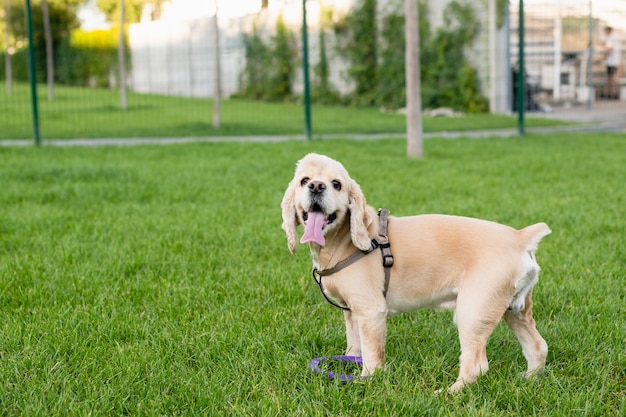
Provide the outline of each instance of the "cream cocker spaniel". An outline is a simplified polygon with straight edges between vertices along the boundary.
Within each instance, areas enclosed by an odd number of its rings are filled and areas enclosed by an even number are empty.
[[[309,243],[314,266],[323,294],[344,310],[348,355],[361,356],[363,361],[362,377],[368,376],[383,367],[387,316],[419,308],[454,308],[461,349],[459,377],[448,391],[458,391],[488,370],[486,343],[494,328],[503,317],[520,342],[527,364],[527,376],[543,371],[548,349],[547,344],[538,332],[532,314],[532,290],[538,279],[539,268],[534,254],[541,239],[552,232],[545,223],[538,223],[519,230],[489,221],[457,216],[431,214],[406,217],[389,217],[386,236],[379,236],[381,224],[376,210],[368,205],[359,185],[352,179],[341,163],[323,155],[308,154],[297,163],[294,177],[289,184],[281,204],[283,223],[290,251],[294,253],[298,245],[297,225],[305,225],[301,243]],[[387,280],[381,256],[376,248],[377,238],[388,239],[394,262],[389,268]]]

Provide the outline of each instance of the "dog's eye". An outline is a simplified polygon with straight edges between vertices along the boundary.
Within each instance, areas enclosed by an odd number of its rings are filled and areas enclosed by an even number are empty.
[[[341,190],[342,186],[340,182],[336,180],[333,180],[332,183],[333,187],[337,190]]]
[[[310,178],[308,177],[304,177],[301,181],[301,183],[300,181],[301,186],[305,186],[310,180]]]

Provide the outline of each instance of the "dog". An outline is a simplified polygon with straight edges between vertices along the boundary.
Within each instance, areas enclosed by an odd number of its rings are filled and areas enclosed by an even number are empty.
[[[520,342],[527,365],[526,377],[542,372],[549,347],[537,330],[532,311],[532,289],[538,280],[539,266],[534,255],[540,240],[552,232],[545,223],[538,223],[519,230],[490,221],[450,215],[426,214],[407,217],[388,216],[386,235],[380,237],[381,225],[376,209],[368,205],[358,183],[352,179],[341,163],[326,156],[310,153],[299,161],[282,200],[282,228],[286,234],[289,251],[294,254],[299,243],[297,229],[300,224],[306,227],[300,243],[309,243],[315,275],[318,271],[320,289],[328,300],[344,310],[348,355],[362,357],[363,365],[361,376],[368,377],[384,366],[386,318],[395,314],[420,308],[436,308],[453,309],[461,347],[459,376],[455,383],[447,389],[451,392],[459,391],[489,369],[486,351],[487,340],[502,317]],[[387,240],[394,260],[387,277],[381,257],[374,248],[377,237]],[[342,268],[335,267],[354,256],[359,257]],[[325,270],[331,273],[324,275],[319,272]]]

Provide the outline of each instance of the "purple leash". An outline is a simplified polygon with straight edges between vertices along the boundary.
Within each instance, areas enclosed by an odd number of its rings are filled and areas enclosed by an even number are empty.
[[[335,355],[331,357],[323,357],[314,359],[310,362],[309,367],[311,370],[317,373],[321,373],[323,372],[320,368],[320,364],[329,360],[335,360],[341,362],[345,362],[354,363],[360,366],[363,364],[362,357],[358,356]],[[345,383],[352,381],[355,377],[352,375],[340,374],[336,374],[333,372],[327,372],[326,374],[329,379],[333,380],[336,378]]]

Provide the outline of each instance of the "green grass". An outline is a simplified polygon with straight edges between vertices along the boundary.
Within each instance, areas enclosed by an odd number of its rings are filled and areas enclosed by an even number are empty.
[[[211,100],[150,95],[129,94],[129,108],[125,111],[120,109],[119,93],[114,90],[99,90],[80,88],[57,87],[55,101],[48,101],[45,88],[41,86],[38,94],[41,120],[40,124],[41,136],[46,139],[138,137],[184,137],[274,135],[301,135],[304,131],[303,106],[295,104],[268,103],[245,100],[223,100],[222,105],[222,126],[216,130],[212,125],[213,104]],[[313,134],[378,133],[404,132],[406,128],[405,116],[400,114],[383,113],[376,109],[339,107],[312,106]],[[28,87],[19,83],[10,97],[2,90],[0,94],[0,139],[24,139],[33,137],[30,97]],[[424,132],[488,129],[515,128],[517,119],[509,116],[481,114],[450,118],[424,117]],[[562,124],[557,121],[538,118],[528,118],[527,123],[529,127]]]
[[[230,143],[90,148],[0,148],[0,416],[166,415],[459,416],[539,415],[544,416],[617,416],[626,413],[625,267],[626,139],[622,134],[534,136],[519,139],[428,140],[425,160],[407,160],[403,140],[286,142],[278,144]],[[310,258],[305,246],[291,257],[282,231],[279,204],[297,160],[311,150],[339,158],[362,187],[371,205],[388,207],[395,216],[436,211],[485,218],[519,227],[545,220],[554,232],[543,240],[537,255],[543,271],[535,293],[535,318],[550,348],[546,372],[539,380],[525,381],[521,375],[526,366],[518,344],[506,326],[498,326],[488,345],[491,371],[458,396],[433,396],[434,390],[451,385],[458,372],[459,347],[451,313],[422,310],[389,319],[387,357],[391,371],[366,381],[341,386],[307,370],[311,358],[342,353],[345,344],[342,314],[324,302],[309,274]]]

